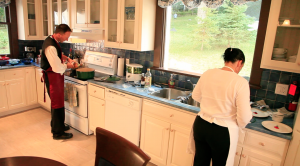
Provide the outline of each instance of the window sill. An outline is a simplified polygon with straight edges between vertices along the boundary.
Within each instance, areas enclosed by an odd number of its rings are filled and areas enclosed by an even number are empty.
[[[200,78],[200,77],[202,74],[191,72],[179,70],[174,69],[170,69],[161,67],[153,67],[150,69],[155,70],[167,72],[174,74],[178,74],[187,76],[192,77]]]

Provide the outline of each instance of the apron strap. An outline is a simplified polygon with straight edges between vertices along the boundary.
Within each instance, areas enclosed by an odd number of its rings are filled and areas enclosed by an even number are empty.
[[[45,85],[45,71],[43,70],[42,72],[43,74],[41,78],[41,82],[43,82],[44,84],[44,102],[46,102],[46,96]]]

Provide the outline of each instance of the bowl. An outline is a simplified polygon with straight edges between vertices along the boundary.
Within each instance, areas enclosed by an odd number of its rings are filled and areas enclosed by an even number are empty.
[[[287,49],[285,48],[273,48],[273,54],[283,54],[287,53]]]
[[[10,59],[9,62],[10,64],[15,65],[20,63],[20,59]]]
[[[0,60],[0,66],[4,66],[8,63],[7,62],[6,60]]]

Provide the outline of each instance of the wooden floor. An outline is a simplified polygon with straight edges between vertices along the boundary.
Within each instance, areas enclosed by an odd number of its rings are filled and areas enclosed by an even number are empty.
[[[53,159],[61,162],[67,165],[72,166],[94,166],[94,162],[96,145],[96,137],[93,135],[87,136],[81,133],[76,130],[71,128],[68,132],[73,133],[73,138],[68,140],[53,140],[52,135],[50,131],[50,113],[42,108],[35,109],[12,115],[0,118],[0,158],[6,157],[17,156],[38,156]],[[155,166],[151,162],[148,166]]]

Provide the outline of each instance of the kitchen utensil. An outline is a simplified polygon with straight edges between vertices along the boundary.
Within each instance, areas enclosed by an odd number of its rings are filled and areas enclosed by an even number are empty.
[[[126,64],[126,81],[140,81],[141,79],[141,77],[143,66],[139,64]]]
[[[5,66],[7,62],[6,60],[0,60],[0,66]]]
[[[292,128],[289,126],[282,123],[277,122],[273,121],[263,121],[262,124],[264,127],[272,131],[280,133],[290,133],[292,132]]]
[[[279,112],[276,112],[270,115],[271,116],[273,121],[279,122],[279,123],[283,121],[284,115],[283,114]]]
[[[272,57],[277,58],[285,58],[285,54],[273,54]]]
[[[98,81],[103,82],[115,83],[115,82],[120,80],[120,78],[115,76],[111,76],[107,77],[94,77],[94,80]]]
[[[287,53],[287,49],[285,48],[273,48],[273,54],[283,54]]]
[[[252,114],[254,117],[260,117],[261,118],[270,116],[269,115],[269,113],[265,111],[263,111],[259,109],[255,108],[251,108]]]
[[[20,59],[10,59],[9,62],[11,65],[15,65],[20,63]]]
[[[95,69],[89,68],[78,68],[80,69],[76,69],[77,78],[80,79],[85,80],[94,78],[95,73]]]

